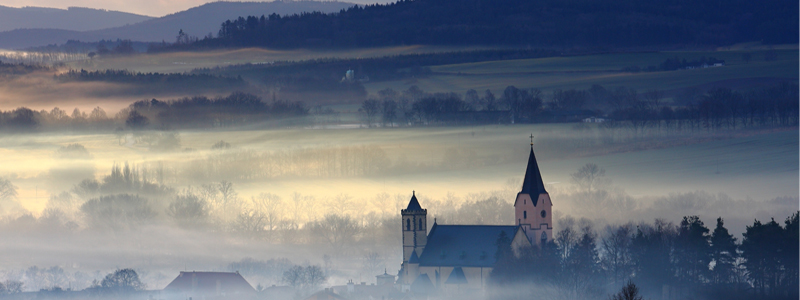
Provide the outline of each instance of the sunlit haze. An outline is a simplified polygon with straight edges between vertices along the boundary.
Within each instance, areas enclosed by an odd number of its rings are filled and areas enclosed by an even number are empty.
[[[797,300],[800,293],[800,1],[641,0],[409,0],[357,7],[345,2],[209,2],[202,0],[110,0],[34,1],[0,0],[0,23],[0,300],[429,300],[713,300]]]

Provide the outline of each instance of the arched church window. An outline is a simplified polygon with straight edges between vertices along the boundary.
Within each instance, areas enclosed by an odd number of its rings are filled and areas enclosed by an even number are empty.
[[[523,218],[526,219],[527,219],[527,211],[523,211]]]
[[[541,235],[541,244],[545,244],[546,243],[548,238],[546,232],[543,231]]]
[[[418,230],[423,230],[423,221],[424,220],[420,219],[419,220]]]
[[[544,218],[545,218],[547,214],[545,210],[542,210],[541,213],[541,217]]]
[[[411,221],[412,220],[408,219],[406,221],[406,229],[407,231],[411,231]]]

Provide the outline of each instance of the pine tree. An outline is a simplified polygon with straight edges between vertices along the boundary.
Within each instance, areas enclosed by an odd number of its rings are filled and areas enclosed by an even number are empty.
[[[712,279],[714,284],[728,284],[732,283],[736,265],[736,261],[738,257],[736,239],[728,231],[724,226],[723,218],[718,218],[716,226],[711,236],[711,254],[714,264],[712,272]]]

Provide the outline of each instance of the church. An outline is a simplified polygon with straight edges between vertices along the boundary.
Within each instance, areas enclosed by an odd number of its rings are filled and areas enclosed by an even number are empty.
[[[434,223],[428,232],[427,210],[423,208],[414,194],[411,198],[407,208],[401,210],[402,228],[403,259],[397,282],[403,292],[411,291],[416,294],[431,294],[442,292],[447,294],[477,292],[485,290],[488,278],[496,262],[497,240],[503,234],[511,240],[512,249],[516,252],[521,248],[544,244],[552,237],[552,203],[544,185],[531,143],[531,149],[522,186],[514,201],[515,225],[447,225]]]

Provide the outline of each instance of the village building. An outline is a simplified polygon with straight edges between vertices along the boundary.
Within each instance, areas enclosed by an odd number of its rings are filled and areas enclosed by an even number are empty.
[[[503,225],[447,225],[434,223],[428,232],[427,210],[423,208],[413,192],[407,208],[401,210],[402,228],[403,259],[397,282],[401,291],[416,294],[444,293],[449,295],[464,294],[481,295],[485,290],[489,276],[497,261],[497,240],[503,236],[507,237],[511,242],[512,249],[517,255],[520,248],[541,245],[552,239],[552,203],[544,185],[531,143],[531,148],[526,171],[522,186],[514,202],[515,224]]]
[[[237,272],[193,272],[182,272],[169,284],[163,289],[162,293],[163,299],[190,300],[243,299],[244,300],[257,298],[257,291]]]

